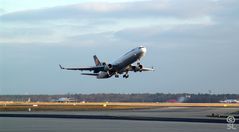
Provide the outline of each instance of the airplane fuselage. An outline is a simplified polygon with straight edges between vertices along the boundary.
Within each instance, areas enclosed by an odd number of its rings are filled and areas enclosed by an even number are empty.
[[[112,65],[114,69],[113,72],[109,74],[109,73],[102,71],[101,71],[97,77],[98,79],[103,78],[108,78],[115,74],[115,73],[119,74],[123,74],[121,73],[125,72],[125,67],[126,69],[128,65],[129,67],[132,63],[136,63],[135,62],[140,60],[145,54],[146,52],[146,48],[142,46],[135,48],[125,54],[118,59],[114,62],[113,61]]]

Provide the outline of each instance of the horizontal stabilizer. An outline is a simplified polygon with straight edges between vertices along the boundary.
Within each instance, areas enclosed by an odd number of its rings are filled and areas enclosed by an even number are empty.
[[[85,75],[94,76],[98,76],[98,73],[81,73],[81,75]]]

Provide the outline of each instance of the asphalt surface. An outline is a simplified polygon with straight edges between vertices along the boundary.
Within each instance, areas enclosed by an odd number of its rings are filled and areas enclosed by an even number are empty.
[[[228,127],[227,124],[209,123],[202,123],[198,124],[198,123],[175,122],[164,122],[158,121],[160,122],[150,121],[139,121],[117,120],[105,120],[85,119],[81,120],[69,119],[59,119],[51,118],[47,119],[39,118],[7,118],[3,117],[5,118],[0,118],[0,131],[3,132],[33,132],[31,131],[38,132],[94,132],[149,132],[165,132],[163,131],[172,132],[179,132],[177,131],[190,132],[217,132],[238,131],[239,127],[235,125],[233,127]]]
[[[228,124],[225,118],[217,118],[207,117],[207,115],[211,115],[212,113],[216,113],[222,115],[229,115],[233,112],[238,111],[238,108],[224,108],[196,107],[182,107],[178,108],[176,107],[172,107],[168,108],[164,107],[164,108],[137,110],[106,111],[89,111],[67,112],[0,112],[0,132],[5,131],[7,132],[22,131],[26,132],[31,131],[56,131],[60,132],[67,131],[87,131],[91,132],[95,131],[99,132],[112,131],[130,131],[134,132],[143,131],[167,131],[171,132],[178,131],[211,131],[215,131],[219,132],[224,131],[238,131],[238,120],[233,124]]]

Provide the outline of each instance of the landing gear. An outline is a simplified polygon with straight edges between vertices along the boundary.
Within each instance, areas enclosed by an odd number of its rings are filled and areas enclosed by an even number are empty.
[[[124,74],[123,77],[124,78],[128,78],[130,76],[128,74]]]
[[[128,71],[126,71],[127,72],[123,75],[124,76],[122,77],[127,79],[129,76]]]
[[[139,72],[143,72],[142,71],[143,66],[140,64],[140,60],[137,61],[137,65],[140,69],[139,70]]]
[[[141,66],[139,58],[137,61],[137,65],[139,66],[140,64]]]
[[[119,78],[119,75],[116,71],[115,76],[115,78]]]

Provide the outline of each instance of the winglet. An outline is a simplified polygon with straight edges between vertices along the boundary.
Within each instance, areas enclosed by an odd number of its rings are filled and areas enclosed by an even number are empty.
[[[152,71],[155,71],[154,67],[152,65]]]
[[[59,67],[62,69],[66,69],[63,67],[62,67],[59,63]]]

